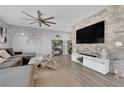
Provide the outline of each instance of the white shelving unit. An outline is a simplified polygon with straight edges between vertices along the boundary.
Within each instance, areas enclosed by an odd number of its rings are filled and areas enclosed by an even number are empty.
[[[63,54],[63,40],[52,40],[52,54],[56,56],[59,55]]]

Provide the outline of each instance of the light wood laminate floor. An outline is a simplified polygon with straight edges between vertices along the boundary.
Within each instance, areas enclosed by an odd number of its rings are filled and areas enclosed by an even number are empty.
[[[35,73],[35,86],[42,87],[51,87],[49,86],[54,87],[118,87],[122,86],[123,88],[124,84],[124,78],[121,78],[116,75],[110,74],[104,75],[92,70],[88,68],[71,61],[70,55],[61,55],[63,56],[59,56],[55,57],[56,61],[57,61],[56,64],[56,70],[44,69],[38,69],[38,72]]]

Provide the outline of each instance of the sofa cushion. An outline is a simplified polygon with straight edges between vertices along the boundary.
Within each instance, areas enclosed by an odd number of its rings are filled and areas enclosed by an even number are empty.
[[[16,55],[15,54],[12,48],[8,48],[6,51],[12,56]]]
[[[5,61],[3,61],[5,62],[0,64],[0,69],[3,68],[12,67],[16,66],[21,65],[23,64],[23,60],[22,57],[12,57],[10,58]]]
[[[13,56],[9,58],[8,61],[13,60],[21,60],[22,58],[23,57],[19,57]]]
[[[23,62],[23,58],[21,57],[10,57],[7,61],[7,62],[12,61],[21,62],[22,63]]]
[[[0,57],[0,64],[4,62],[5,61],[7,60],[5,59]]]
[[[33,65],[28,65],[26,66],[22,66],[9,68],[3,69],[0,70],[0,87],[28,87],[33,86],[33,72],[34,68]]]
[[[0,50],[0,56],[6,59],[10,58],[11,56],[8,52],[4,50]]]
[[[11,67],[18,66],[22,64],[22,63],[15,61],[11,61],[7,62],[8,61],[5,62],[0,64],[0,69]]]
[[[15,57],[22,57],[23,59],[23,65],[27,65],[30,59],[30,58],[35,56],[35,53],[23,53],[23,54],[12,56]]]
[[[16,55],[15,56],[28,57],[33,57],[37,54],[33,53],[22,53],[24,54]]]

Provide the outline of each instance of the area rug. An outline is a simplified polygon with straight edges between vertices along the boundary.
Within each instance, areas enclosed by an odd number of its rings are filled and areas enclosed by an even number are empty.
[[[56,70],[52,70],[47,68],[38,68],[36,72],[35,70],[34,81],[34,85],[37,87],[70,87],[79,86],[77,87],[81,86],[74,78],[74,76],[73,78],[71,74],[70,76],[70,73],[63,67],[58,63],[56,61]]]

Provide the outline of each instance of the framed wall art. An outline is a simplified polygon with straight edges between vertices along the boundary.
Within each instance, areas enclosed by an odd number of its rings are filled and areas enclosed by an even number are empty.
[[[6,43],[7,41],[7,27],[6,27],[2,25],[0,25],[0,43]]]

